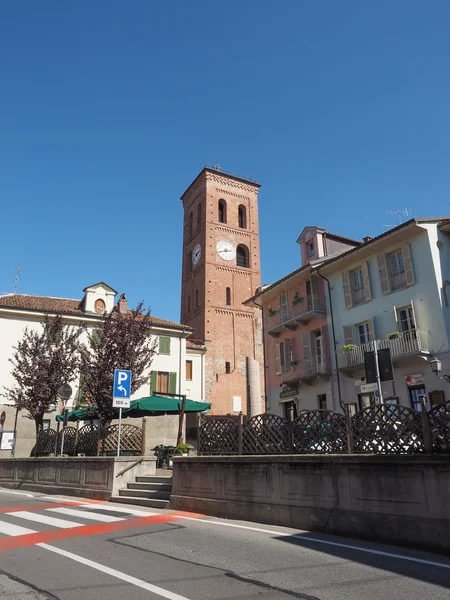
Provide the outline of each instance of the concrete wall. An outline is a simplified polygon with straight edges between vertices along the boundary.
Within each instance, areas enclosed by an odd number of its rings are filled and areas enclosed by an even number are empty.
[[[339,535],[409,546],[450,553],[450,465],[448,456],[296,456],[221,457],[181,457],[174,460],[171,506],[176,509],[235,519],[247,520]]]
[[[91,498],[108,499],[121,488],[125,487],[127,482],[134,481],[136,476],[151,475],[156,472],[156,459],[153,455],[148,457],[111,457],[93,458],[89,457],[79,458],[37,458],[0,460],[0,486],[11,489],[17,489],[41,492],[51,494],[62,494]]]

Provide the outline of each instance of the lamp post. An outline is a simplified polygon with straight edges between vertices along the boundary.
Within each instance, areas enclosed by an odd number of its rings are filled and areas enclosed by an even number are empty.
[[[448,383],[450,383],[450,376],[445,374],[441,375],[442,367],[442,363],[438,358],[434,357],[428,361],[433,372],[440,380],[444,380]]]

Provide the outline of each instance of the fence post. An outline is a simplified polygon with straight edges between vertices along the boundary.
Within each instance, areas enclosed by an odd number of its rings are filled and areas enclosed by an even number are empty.
[[[243,413],[241,412],[239,413],[238,428],[238,455],[242,455],[243,453]]]
[[[78,452],[78,438],[80,421],[77,421],[76,424],[75,444],[74,447],[74,456],[77,456]]]
[[[351,408],[351,404],[345,402],[344,406],[345,418],[346,425],[347,443],[347,450],[348,454],[354,454],[354,440],[352,422]]]
[[[428,412],[427,413],[426,399],[426,395],[420,395],[421,407],[421,411],[420,415],[422,430],[423,437],[424,447],[426,453],[432,453],[433,449],[432,435],[431,430]]]
[[[143,416],[142,420],[142,424],[141,451],[141,455],[145,457],[146,443],[146,436],[147,422],[147,418]]]
[[[99,420],[99,424],[97,427],[97,456],[101,455],[100,454],[100,448],[101,440],[100,442],[101,428],[100,422]]]
[[[292,405],[288,407],[288,449],[289,453],[293,453],[294,450],[293,445],[293,427],[294,413],[294,409]]]
[[[199,456],[201,453],[201,435],[202,417],[202,413],[197,413],[197,429],[196,433],[197,441],[197,452]]]
[[[58,442],[60,427],[60,423],[61,422],[57,421],[57,426],[55,443],[54,452],[55,457],[57,456],[57,452]]]

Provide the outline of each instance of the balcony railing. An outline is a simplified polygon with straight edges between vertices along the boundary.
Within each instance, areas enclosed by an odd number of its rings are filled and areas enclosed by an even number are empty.
[[[429,353],[431,350],[431,337],[430,332],[416,329],[397,334],[396,338],[385,338],[377,340],[377,344],[378,349],[390,348],[392,357],[397,357],[420,353]],[[352,349],[344,353],[343,362],[344,367],[356,366],[364,364],[364,356],[366,352],[373,351],[373,344],[371,342],[363,344],[357,345]]]
[[[307,361],[294,361],[294,364],[290,367],[285,367],[281,375],[281,383],[290,383],[314,378],[321,375],[325,376],[331,373],[324,356],[320,361],[315,357]]]
[[[296,304],[291,303],[287,307],[283,307],[283,311],[277,308],[276,314],[271,316],[267,314],[264,319],[264,328],[265,332],[275,334],[281,331],[285,328],[290,329],[295,329],[300,324],[304,324],[316,316],[322,317],[326,315],[326,308],[325,303],[318,294],[309,294]]]

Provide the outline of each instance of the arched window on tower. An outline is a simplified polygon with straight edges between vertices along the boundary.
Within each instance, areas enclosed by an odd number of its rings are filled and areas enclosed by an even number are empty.
[[[197,211],[197,227],[198,229],[201,225],[201,223],[202,213],[201,204],[198,204]]]
[[[227,205],[225,200],[221,199],[220,199],[218,203],[218,219],[220,223],[227,223]]]
[[[187,258],[187,273],[191,273],[192,271],[192,251],[189,251]]]
[[[247,220],[246,207],[243,205],[239,205],[238,210],[238,224],[240,228],[242,228],[246,229],[247,227]]]
[[[226,304],[227,306],[231,306],[231,289],[232,288],[228,287],[226,289]]]
[[[200,290],[196,289],[195,298],[195,304],[197,308],[199,305],[199,291]]]
[[[192,211],[189,215],[188,235],[191,236],[192,236],[193,232],[193,214]]]
[[[191,311],[191,297],[189,294],[187,301],[187,313],[189,314]]]
[[[242,267],[246,267],[247,269],[250,265],[249,258],[249,251],[248,247],[242,244],[241,244],[237,246],[236,259],[237,263],[236,261],[237,266]]]

